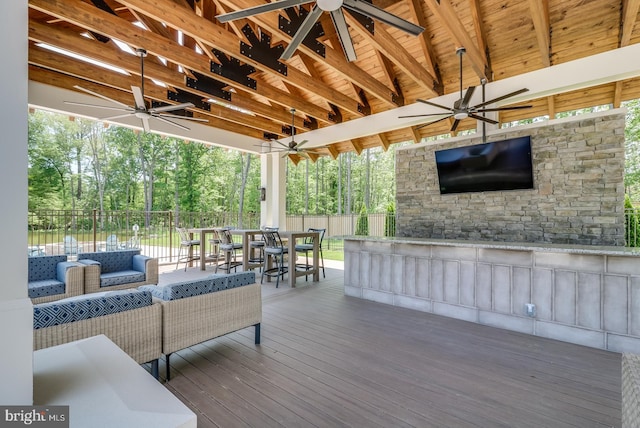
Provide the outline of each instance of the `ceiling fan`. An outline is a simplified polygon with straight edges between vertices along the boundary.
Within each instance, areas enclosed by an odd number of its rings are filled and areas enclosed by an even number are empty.
[[[364,0],[316,0],[312,10],[308,15],[279,59],[286,60],[290,59],[299,46],[307,36],[324,11],[329,12],[335,27],[345,55],[350,62],[357,59],[354,47],[348,29],[343,12],[343,7],[349,10],[383,22],[415,36],[420,34],[425,29],[375,6]],[[215,16],[219,21],[223,23],[260,14],[265,12],[289,8],[311,2],[314,0],[281,0]]]
[[[276,143],[280,146],[270,151],[285,153],[282,156],[283,158],[291,154],[296,155],[307,158],[309,158],[309,154],[304,149],[300,148],[309,141],[308,140],[304,140],[300,142],[295,142],[295,128],[294,124],[296,108],[291,108],[290,111],[292,116],[291,129],[291,141],[288,143],[284,143],[274,139],[269,141]]]
[[[487,108],[483,107],[520,94],[528,91],[528,89],[524,88],[490,100],[485,101],[483,91],[483,102],[474,106],[469,106],[472,97],[476,87],[471,85],[463,95],[462,68],[462,56],[466,51],[464,47],[456,49],[456,53],[460,58],[460,98],[454,102],[453,107],[448,107],[425,100],[417,99],[417,101],[448,111],[448,113],[438,113],[400,116],[397,118],[427,117],[434,116],[445,116],[434,121],[418,126],[420,128],[452,117],[455,119],[450,130],[452,132],[456,130],[460,121],[469,117],[486,123],[495,124],[499,123],[494,120],[478,114],[479,113],[494,112],[508,110],[515,110],[531,108],[531,105],[505,107]]]
[[[182,104],[148,108],[144,98],[144,58],[147,54],[146,49],[138,48],[135,54],[141,58],[141,87],[131,86],[135,104],[133,107],[77,85],[74,88],[105,100],[118,106],[114,107],[68,101],[65,101],[66,104],[97,108],[122,112],[113,116],[101,118],[99,120],[109,120],[126,117],[132,115],[141,119],[144,131],[149,133],[149,119],[153,118],[184,130],[190,130],[189,128],[179,123],[173,121],[173,119],[187,120],[199,122],[207,122],[207,119],[202,119],[184,116],[180,116],[166,113],[171,111],[194,107],[193,103],[182,103]]]

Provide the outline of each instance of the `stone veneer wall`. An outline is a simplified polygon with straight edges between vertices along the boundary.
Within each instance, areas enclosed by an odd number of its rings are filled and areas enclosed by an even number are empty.
[[[498,131],[486,137],[488,142],[530,135],[531,139],[534,176],[534,189],[440,195],[434,152],[438,150],[482,143],[482,137],[452,139],[441,144],[425,143],[398,150],[396,160],[397,202],[397,236],[452,239],[624,246],[624,139],[625,111],[620,109],[576,118],[549,121],[542,125],[528,126]]]

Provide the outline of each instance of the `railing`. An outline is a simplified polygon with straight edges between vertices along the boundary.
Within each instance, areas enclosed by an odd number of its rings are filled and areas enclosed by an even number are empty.
[[[96,210],[40,210],[29,213],[28,255],[49,254],[67,254],[71,256],[78,252],[100,251],[117,248],[140,247],[143,254],[157,258],[161,264],[175,263],[179,248],[180,240],[174,226],[195,227],[226,226],[245,228],[260,228],[259,214],[247,214],[239,221],[237,215],[228,213],[182,212],[177,215],[171,211],[108,211],[101,214]],[[360,233],[375,236],[394,235],[394,217],[385,213],[373,213],[366,215],[366,228],[358,224],[360,215],[295,215],[287,216],[286,225],[287,230],[305,230],[311,227],[326,229],[323,248],[336,251],[343,251],[343,236]],[[628,246],[640,246],[640,214],[634,209],[626,209],[625,214],[625,238]],[[75,245],[65,244],[65,237],[73,237]],[[385,234],[385,229],[391,230]]]
[[[237,214],[196,212],[181,212],[177,214],[171,211],[106,211],[101,214],[98,210],[37,210],[29,213],[28,255],[51,254],[67,254],[72,257],[78,252],[91,252],[133,247],[140,248],[143,254],[157,258],[160,263],[174,263],[178,253],[180,240],[174,226],[197,227],[226,226],[244,228],[260,228],[259,214],[247,214],[239,221]],[[343,251],[342,236],[356,234],[359,215],[303,215],[287,216],[287,230],[305,230],[311,227],[326,229],[323,247],[328,250]],[[372,236],[384,236],[386,214],[369,214],[367,218],[368,234]],[[64,242],[73,239],[73,244]]]
[[[175,228],[177,225],[185,227],[207,227],[213,225],[252,228],[259,228],[259,215],[247,214],[239,221],[237,216],[226,213],[203,213],[181,212],[177,215],[172,211],[106,211],[101,214],[98,210],[40,210],[29,213],[28,255],[55,254],[66,254],[72,257],[79,252],[92,252],[134,247],[141,249],[142,254],[157,258],[160,263],[175,263],[181,241]]]

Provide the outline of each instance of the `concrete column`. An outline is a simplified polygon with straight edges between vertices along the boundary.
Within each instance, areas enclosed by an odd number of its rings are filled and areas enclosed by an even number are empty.
[[[27,293],[27,205],[28,199],[27,176],[28,94],[28,0],[12,0],[0,2],[0,35],[5,41],[0,49],[5,62],[3,69],[4,77],[2,85],[3,103],[7,104],[0,115],[0,128],[2,132],[2,143],[0,147],[0,197],[4,206],[0,228],[1,241],[0,246],[0,298],[0,342],[3,347],[0,368],[0,402],[4,405],[31,405],[33,401],[33,354],[32,305]]]

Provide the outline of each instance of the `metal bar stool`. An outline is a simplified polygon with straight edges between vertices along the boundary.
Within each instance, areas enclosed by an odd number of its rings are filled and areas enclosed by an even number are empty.
[[[304,253],[305,255],[306,262],[304,265],[300,264],[300,266],[304,266],[305,270],[309,270],[311,266],[310,266],[308,258],[308,253],[313,251],[313,238],[305,238],[303,243],[295,245],[295,251],[298,253]],[[318,245],[322,271],[323,275],[323,278],[326,278],[325,273],[324,263],[322,249],[322,244],[326,229],[322,228],[309,228],[308,231],[311,232],[319,232],[319,240]],[[305,280],[307,280],[308,275],[305,275]]]
[[[261,284],[262,284],[265,276],[270,277],[276,277],[276,288],[278,288],[280,276],[284,281],[284,276],[288,271],[288,267],[285,263],[285,257],[288,253],[288,247],[283,245],[281,238],[277,230],[264,230],[262,231],[265,242],[264,251],[264,262],[261,279]],[[272,259],[275,263],[275,267],[269,267],[269,263]]]

